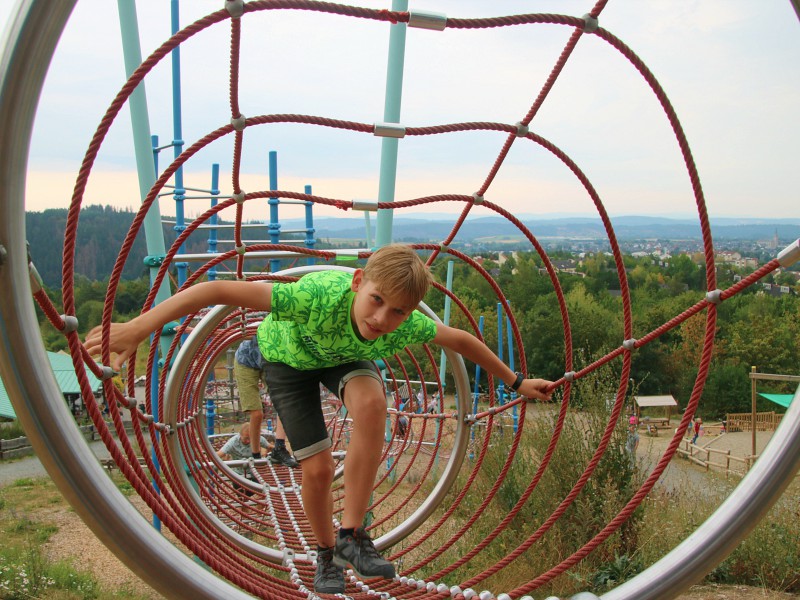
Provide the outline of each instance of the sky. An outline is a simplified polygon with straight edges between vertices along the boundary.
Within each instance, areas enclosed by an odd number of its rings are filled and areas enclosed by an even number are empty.
[[[800,154],[800,22],[790,0],[609,0],[598,23],[630,47],[656,77],[678,115],[696,162],[710,217],[800,218],[800,187],[796,184]],[[698,216],[691,186],[678,145],[655,95],[630,62],[601,38],[585,34],[529,127],[566,153],[590,179],[610,215]],[[296,113],[367,123],[383,121],[389,29],[388,23],[313,12],[282,10],[245,15],[240,78],[240,105],[244,116]],[[517,123],[529,111],[573,30],[567,26],[539,24],[488,29],[431,31],[407,30],[401,120],[408,127],[474,121]],[[106,0],[79,0],[56,49],[38,106],[29,155],[26,211],[68,206],[80,162],[106,108],[125,81],[117,3]],[[241,187],[248,192],[268,189],[267,154],[278,152],[278,189],[302,192],[306,184],[321,197],[377,200],[382,140],[371,135],[305,125],[278,124],[245,129]],[[497,132],[473,132],[408,138],[399,141],[396,200],[447,193],[472,195],[483,184],[507,136]],[[516,215],[597,215],[594,204],[574,175],[553,155],[528,140],[517,140],[485,197]],[[228,88],[230,24],[223,22],[186,41],[181,48],[182,133],[187,145],[230,121]],[[100,151],[83,202],[135,209],[140,203],[128,108],[119,113]],[[591,10],[592,0],[410,0],[410,7],[466,18],[538,12],[582,16]],[[145,80],[151,132],[165,145],[173,138],[170,60],[165,60]],[[199,152],[185,168],[185,186],[208,189],[212,162],[220,163],[223,194],[231,191],[232,135]],[[137,11],[143,57],[148,55],[170,36],[169,1],[139,0]],[[181,27],[221,8],[223,0],[185,0],[181,4]],[[446,203],[412,210],[416,213],[459,213],[462,203]],[[0,32],[16,10],[15,0],[0,0]],[[264,202],[247,204],[247,218],[269,218]],[[205,211],[208,199],[187,201],[188,216]],[[315,215],[361,216],[319,206]],[[169,198],[160,200],[163,215],[175,214]],[[299,216],[299,207],[285,206],[281,218]],[[387,1],[352,3],[377,8],[392,8]],[[172,159],[171,149],[158,158],[162,167]],[[474,216],[489,215],[487,208],[475,208]]]

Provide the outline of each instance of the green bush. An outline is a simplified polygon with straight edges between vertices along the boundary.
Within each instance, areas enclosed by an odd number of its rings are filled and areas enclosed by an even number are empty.
[[[0,440],[8,440],[26,436],[25,433],[19,421],[16,420],[8,422],[0,423]]]

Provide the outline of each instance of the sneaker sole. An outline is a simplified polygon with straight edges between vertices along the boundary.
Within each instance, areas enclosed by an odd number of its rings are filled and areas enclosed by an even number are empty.
[[[317,589],[315,586],[314,592],[320,594],[343,594],[345,590],[345,586],[340,589],[333,590],[325,589]]]
[[[389,579],[394,579],[396,576],[396,570],[393,569],[394,573],[390,576],[386,576],[381,574],[375,575],[367,575],[360,572],[350,563],[346,560],[335,556],[332,558],[332,562],[339,567],[347,569],[347,568],[352,569],[355,574],[359,577],[363,579],[372,579],[376,578]]]

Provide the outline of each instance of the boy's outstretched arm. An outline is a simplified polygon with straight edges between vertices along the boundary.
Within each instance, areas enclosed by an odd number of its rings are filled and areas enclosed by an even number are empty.
[[[471,361],[477,364],[510,387],[516,381],[516,374],[506,365],[480,340],[468,332],[437,323],[437,332],[432,342],[441,346],[446,347],[460,354]],[[520,395],[541,400],[550,400],[552,393],[545,390],[553,382],[543,379],[524,379],[517,392]]]
[[[133,354],[140,343],[150,334],[168,323],[212,305],[231,305],[266,311],[271,310],[271,297],[272,285],[268,283],[240,281],[211,281],[197,284],[185,289],[155,306],[150,310],[125,323],[112,323],[110,329],[109,344],[111,352],[117,355],[111,365],[114,370],[119,371],[126,360]],[[101,350],[101,326],[97,326],[88,333],[85,340],[85,346],[90,355],[99,355]]]

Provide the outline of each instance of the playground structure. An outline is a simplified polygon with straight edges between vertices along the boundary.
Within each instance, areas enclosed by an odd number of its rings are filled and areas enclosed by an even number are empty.
[[[574,381],[614,360],[621,363],[619,384],[600,446],[571,493],[547,521],[501,561],[459,585],[448,586],[441,580],[482,550],[479,546],[437,573],[426,572],[427,562],[404,567],[398,580],[369,585],[354,579],[350,596],[387,597],[522,598],[577,563],[617,529],[649,493],[675,452],[701,397],[713,345],[717,305],[781,266],[786,267],[800,259],[800,240],[793,243],[771,261],[728,290],[716,289],[713,247],[699,178],[677,117],[659,83],[629,48],[598,24],[603,2],[582,18],[559,15],[521,15],[513,19],[453,19],[403,8],[385,11],[295,0],[278,6],[268,2],[226,3],[226,7],[176,32],[156,53],[136,67],[99,126],[77,179],[64,252],[64,313],[59,314],[32,277],[24,247],[24,205],[25,155],[12,155],[0,168],[6,201],[0,203],[0,309],[2,320],[1,370],[21,420],[53,479],[94,532],[137,573],[166,596],[187,598],[314,597],[308,586],[313,550],[298,502],[299,474],[248,463],[257,483],[236,476],[215,458],[203,424],[207,416],[201,398],[212,366],[231,345],[253,333],[257,317],[235,307],[215,307],[162,333],[151,344],[147,372],[149,383],[145,412],[131,401],[134,377],[129,376],[128,395],[119,394],[110,382],[110,368],[96,365],[83,351],[77,335],[71,286],[75,236],[82,195],[98,148],[111,123],[153,66],[186,40],[210,27],[231,25],[231,55],[238,60],[238,38],[250,12],[298,8],[392,24],[393,35],[408,25],[437,30],[554,23],[575,30],[553,74],[553,80],[582,36],[596,35],[624,56],[644,78],[663,107],[686,164],[704,236],[708,297],[653,331],[634,338],[625,270],[610,218],[592,184],[571,159],[529,127],[552,82],[547,84],[528,115],[517,123],[471,123],[417,128],[401,126],[399,111],[380,124],[345,122],[303,115],[265,115],[245,118],[231,101],[231,123],[209,133],[183,151],[148,187],[141,209],[119,251],[118,266],[124,264],[134,235],[151,218],[149,208],[187,161],[210,141],[232,135],[237,149],[249,128],[272,123],[305,123],[383,137],[391,145],[401,137],[478,130],[499,132],[507,141],[485,185],[473,195],[452,194],[399,201],[348,201],[277,189],[247,192],[238,187],[235,157],[233,190],[183,230],[169,250],[151,249],[153,285],[145,307],[159,300],[169,265],[190,259],[180,252],[186,238],[225,209],[236,209],[236,249],[198,258],[203,264],[179,285],[190,285],[226,261],[236,261],[236,275],[254,280],[286,281],[317,269],[348,268],[318,263],[367,258],[369,251],[338,252],[300,248],[276,242],[241,244],[241,205],[277,197],[347,209],[388,211],[443,201],[463,203],[463,213],[449,237],[440,244],[414,245],[431,262],[441,255],[466,263],[491,283],[506,316],[520,370],[529,371],[514,313],[491,276],[469,257],[449,246],[473,207],[480,205],[513,223],[541,256],[562,309],[566,351],[559,424],[526,495],[532,493],[558,442]],[[619,515],[575,554],[511,591],[476,593],[472,588],[536,544],[582,489],[608,445],[623,411],[634,351],[699,312],[706,313],[706,333],[696,385],[678,430],[655,469]],[[619,347],[595,363],[575,369],[569,320],[556,272],[538,240],[516,217],[484,196],[510,147],[519,141],[536,143],[557,157],[581,182],[606,226],[623,295],[624,327]],[[447,357],[459,401],[452,412],[440,405],[437,412],[407,413],[418,441],[420,427],[438,427],[437,447],[446,436],[447,451],[418,456],[425,443],[402,444],[395,456],[412,454],[411,461],[393,463],[408,472],[420,459],[437,482],[425,491],[420,484],[405,492],[408,512],[377,510],[378,547],[389,549],[396,561],[446,523],[452,511],[436,512],[447,493],[461,501],[480,469],[492,436],[484,434],[472,461],[464,462],[474,424],[490,429],[496,415],[520,410],[506,465],[513,465],[525,419],[525,405],[519,398],[497,407],[493,381],[489,381],[489,409],[480,411],[468,403],[473,394],[463,362],[455,355]],[[645,572],[602,596],[608,600],[672,598],[720,562],[766,512],[800,467],[800,402],[794,401],[764,454],[724,505],[695,535]],[[122,410],[130,410],[135,428],[131,439],[117,429],[122,447],[118,448],[90,396],[83,399],[118,466],[155,514],[191,552],[232,586],[187,558],[152,529],[139,527],[140,519],[89,454],[77,432],[64,426],[66,409],[51,378],[37,370],[44,361],[43,347],[28,334],[36,329],[30,293],[68,339],[73,361],[102,377],[116,428]],[[31,0],[23,5],[3,57],[0,135],[4,147],[27,148],[38,95],[56,41],[72,6]],[[424,348],[424,365],[411,354],[390,362],[392,380],[402,385],[435,372],[437,393],[443,398],[443,370],[430,348]],[[315,259],[317,264],[247,274],[243,263],[254,258],[271,260]],[[329,411],[337,451],[346,452],[347,420],[334,405]],[[436,288],[456,306],[479,336],[480,327],[461,301],[444,285]],[[396,482],[377,490],[393,470],[391,466],[376,487],[376,508],[397,489]],[[109,327],[117,280],[112,273],[103,327]],[[135,447],[143,448],[145,434],[151,439],[154,455],[140,465]],[[454,545],[480,516],[479,509],[444,545]],[[239,532],[249,532],[267,536],[270,544],[257,544]],[[489,544],[503,534],[504,520],[485,541]],[[379,229],[378,244],[386,243],[390,225]],[[507,516],[510,523],[524,504],[525,495]],[[254,493],[247,501],[233,484]],[[452,434],[442,435],[444,422],[452,426]],[[237,81],[232,68],[231,87],[236,90]],[[454,487],[461,472],[466,482]]]

